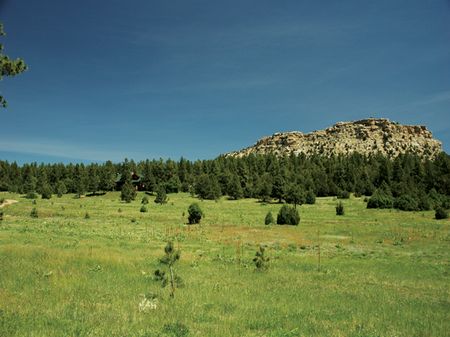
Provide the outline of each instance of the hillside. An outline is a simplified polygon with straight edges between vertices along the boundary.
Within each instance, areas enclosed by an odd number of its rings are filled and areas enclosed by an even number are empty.
[[[383,118],[371,118],[350,122],[340,122],[326,129],[305,134],[297,131],[278,133],[262,138],[254,145],[238,151],[228,153],[227,156],[243,157],[252,154],[265,154],[272,153],[277,155],[302,154],[310,155],[319,154],[327,156],[343,154],[359,153],[367,155],[378,153],[394,158],[401,154],[411,152],[425,158],[433,158],[442,151],[441,142],[433,138],[432,133],[424,126],[401,125]]]

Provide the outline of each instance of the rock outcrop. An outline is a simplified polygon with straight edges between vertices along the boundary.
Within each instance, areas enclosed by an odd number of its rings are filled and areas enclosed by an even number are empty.
[[[368,155],[378,153],[392,158],[404,153],[414,153],[424,158],[433,158],[442,151],[441,142],[433,138],[432,133],[424,126],[418,126],[402,125],[383,118],[371,118],[350,122],[340,122],[326,129],[305,134],[297,131],[280,133],[276,133],[271,136],[262,138],[254,145],[239,151],[228,153],[227,156],[243,157],[252,154],[265,154],[272,153],[277,155],[302,154],[308,155],[318,154],[326,156],[357,153]]]

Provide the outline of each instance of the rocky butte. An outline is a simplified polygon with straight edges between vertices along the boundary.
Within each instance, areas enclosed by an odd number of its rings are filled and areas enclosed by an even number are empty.
[[[432,133],[424,126],[402,125],[384,118],[369,118],[350,122],[339,122],[329,128],[305,134],[297,131],[278,133],[262,138],[254,145],[241,150],[229,153],[225,156],[243,157],[252,154],[267,154],[271,153],[277,155],[304,154],[308,156],[318,154],[326,156],[337,155],[345,155],[355,153],[369,155],[378,153],[393,158],[400,154],[413,153],[425,158],[432,159],[443,150],[441,142],[433,138]]]

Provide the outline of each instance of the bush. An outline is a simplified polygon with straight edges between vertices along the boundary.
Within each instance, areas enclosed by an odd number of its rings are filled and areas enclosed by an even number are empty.
[[[28,192],[25,197],[25,198],[30,199],[37,199],[38,197],[38,195],[34,192]]]
[[[90,219],[90,214],[87,212],[86,211],[84,218],[86,219]]]
[[[182,323],[178,322],[174,323],[169,323],[164,325],[163,329],[163,333],[167,334],[171,336],[180,337],[188,336],[189,334],[189,330],[187,326]]]
[[[30,216],[33,218],[38,218],[38,212],[36,208],[33,208],[30,213]]]
[[[203,213],[198,204],[196,203],[194,203],[190,205],[188,209],[188,220],[189,224],[196,224],[200,223],[200,221],[203,215]]]
[[[265,219],[265,225],[269,225],[274,223],[274,219],[272,214],[271,211],[269,211],[266,216]]]
[[[146,206],[144,205],[142,205],[140,209],[140,212],[144,213],[148,211]]]
[[[378,191],[376,191],[369,199],[367,203],[367,208],[382,208],[380,209],[388,208],[392,208],[393,206],[393,197],[385,193]]]
[[[419,210],[419,204],[416,198],[410,195],[401,195],[395,199],[394,206],[394,208],[399,209],[405,211],[415,211]]]
[[[418,203],[418,209],[421,211],[426,211],[431,209],[431,203],[427,195],[426,194],[422,194],[419,196]]]
[[[4,203],[5,202],[5,198],[0,198],[0,205]]]
[[[280,210],[277,216],[277,224],[282,225],[282,224],[293,225],[295,226],[298,225],[300,221],[300,217],[297,210],[295,208],[287,206],[288,205],[283,205]]]
[[[343,206],[342,202],[339,202],[336,206],[336,215],[344,215],[344,204]]]
[[[149,200],[147,196],[144,196],[141,201],[142,204],[145,205],[149,203]]]
[[[339,192],[338,190],[337,197],[339,199],[349,199],[350,197],[350,192],[349,192],[345,190],[340,190]]]
[[[50,188],[48,187],[44,187],[41,194],[42,199],[51,199],[52,195],[52,192]]]
[[[305,198],[305,203],[308,204],[315,204],[316,198],[316,196],[313,191],[309,190],[310,191],[307,191]]]
[[[437,207],[435,213],[435,219],[439,220],[440,219],[446,219],[450,216],[448,216],[448,212],[443,208],[441,207]]]
[[[260,244],[259,249],[256,253],[254,258],[253,259],[254,265],[255,263],[256,270],[262,271],[267,270],[268,266],[269,258],[265,256],[265,248],[262,244],[261,246]]]
[[[3,215],[4,216],[3,210],[0,210],[0,221],[4,220],[3,219]]]

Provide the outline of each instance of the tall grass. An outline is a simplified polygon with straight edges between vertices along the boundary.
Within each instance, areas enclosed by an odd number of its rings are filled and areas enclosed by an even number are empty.
[[[449,220],[434,220],[434,212],[408,212],[367,209],[361,198],[342,199],[346,212],[344,217],[336,216],[334,198],[318,198],[315,205],[304,205],[298,208],[302,220],[299,226],[264,226],[264,219],[267,212],[278,213],[281,204],[262,204],[250,199],[241,200],[197,201],[205,215],[200,225],[187,225],[187,207],[196,200],[186,194],[169,195],[169,203],[161,205],[151,201],[146,205],[148,212],[140,212],[142,194],[130,203],[121,203],[119,193],[78,199],[69,194],[51,201],[39,199],[34,206],[30,200],[14,194],[0,193],[0,198],[15,199],[20,202],[3,208],[4,214],[0,227],[0,336],[214,336],[447,336],[450,329],[448,314],[450,307],[448,263],[450,256]],[[175,271],[184,279],[185,287],[178,290],[174,299],[169,298],[169,290],[153,280],[153,271],[158,268],[158,257],[169,239],[182,254]],[[267,246],[265,253],[270,259],[270,266],[265,273],[256,273],[252,260],[260,244]],[[157,298],[156,307],[144,312],[138,309],[143,298],[150,295]],[[39,211],[39,218],[30,218],[30,212],[36,206]],[[321,267],[317,270],[319,243]]]

